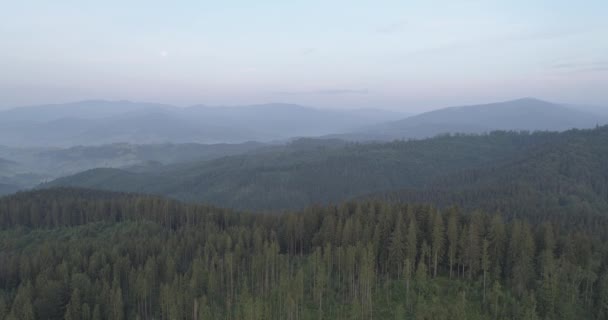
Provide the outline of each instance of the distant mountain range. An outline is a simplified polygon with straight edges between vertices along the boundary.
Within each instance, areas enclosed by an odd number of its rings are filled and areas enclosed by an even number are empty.
[[[532,98],[525,98],[509,101],[496,103],[445,108],[424,113],[403,119],[371,126],[345,134],[333,135],[331,137],[349,140],[382,140],[427,138],[446,133],[483,133],[498,130],[531,131],[562,131],[574,128],[590,128],[608,123],[608,116],[579,110],[583,108],[552,103]]]
[[[171,110],[176,107],[168,105],[149,103],[136,103],[128,101],[87,100],[78,102],[30,106],[19,107],[0,112],[0,123],[43,123],[67,118],[80,119],[94,119],[114,116],[122,114],[145,111],[150,112],[159,112]]]
[[[97,168],[104,168],[103,174],[120,170],[107,186],[114,190],[115,180],[137,175],[146,175],[145,184],[129,191],[156,192],[190,200],[214,200],[220,198],[236,205],[244,203],[259,208],[254,197],[270,197],[245,188],[239,191],[240,200],[230,200],[225,192],[232,192],[239,184],[248,185],[243,177],[265,180],[284,169],[275,172],[274,165],[284,168],[288,164],[298,167],[311,159],[327,167],[339,166],[349,159],[336,156],[330,166],[313,153],[320,152],[321,156],[330,150],[344,147],[348,141],[366,142],[417,139],[432,137],[445,133],[485,133],[497,130],[516,131],[562,131],[572,128],[591,128],[608,122],[608,117],[579,110],[580,108],[528,98],[491,104],[445,108],[409,117],[397,113],[367,109],[343,111],[317,109],[288,104],[271,104],[236,107],[213,107],[197,106],[181,108],[158,104],[124,102],[90,101],[68,104],[17,108],[0,113],[0,142],[10,146],[0,146],[0,182],[6,190],[29,188],[43,182]],[[172,183],[174,191],[149,189],[160,183],[148,175],[159,170],[170,173],[182,180]],[[291,201],[293,205],[337,198],[293,193]],[[389,167],[393,155],[380,152],[369,156],[366,161]],[[201,185],[206,180],[205,197],[187,190]],[[228,181],[238,184],[212,190],[211,182],[219,185]],[[359,191],[347,192],[341,199],[369,190],[349,185]],[[188,141],[224,141],[228,143],[199,144]],[[260,168],[272,170],[262,177],[257,176]],[[215,158],[237,156],[210,163]],[[322,137],[305,139],[293,138],[299,136]],[[370,170],[365,165],[352,170]],[[274,141],[270,143],[253,142],[249,140]],[[394,185],[390,184],[378,189],[390,189]],[[371,182],[381,186],[383,181]],[[82,185],[96,187],[96,183]],[[448,152],[441,157],[452,157]],[[299,163],[293,157],[302,157]],[[409,185],[394,184],[401,188]]]
[[[279,140],[303,136],[316,136],[351,131],[357,128],[403,118],[404,114],[389,111],[364,109],[356,110],[326,110],[281,103],[231,107],[216,107],[196,106],[181,108],[158,104],[95,100],[65,104],[23,107],[0,112],[0,144],[11,146],[56,146],[97,145],[124,142],[135,144],[178,143],[238,143],[248,141],[264,141]]]
[[[298,137],[326,136],[332,138],[361,141],[426,138],[445,133],[481,133],[496,130],[544,130],[561,131],[572,128],[588,128],[608,123],[608,115],[583,111],[590,108],[562,105],[531,98],[489,104],[446,108],[408,117],[401,113],[374,109],[340,110],[318,109],[296,105],[279,103],[229,107],[210,107],[200,105],[182,108],[161,104],[95,100],[64,104],[22,107],[0,112],[0,144],[11,146],[51,146],[98,145],[125,142],[134,144],[183,143],[239,143],[247,141],[278,141]]]

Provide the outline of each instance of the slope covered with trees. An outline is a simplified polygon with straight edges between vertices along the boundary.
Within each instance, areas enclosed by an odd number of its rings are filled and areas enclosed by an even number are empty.
[[[429,205],[393,204],[376,201],[350,202],[338,206],[316,207],[284,215],[256,215],[197,205],[188,205],[161,198],[75,189],[52,189],[15,195],[0,199],[0,319],[404,319],[603,319],[607,316],[608,286],[607,256],[608,217],[591,214],[569,216],[553,215],[538,223],[525,217],[510,219],[481,211],[465,212],[453,207],[440,211]]]
[[[312,204],[338,203],[359,195],[411,187],[420,188],[443,176],[464,170],[495,166],[516,159],[528,151],[543,145],[555,143],[561,138],[557,133],[503,133],[497,132],[488,135],[470,136],[443,136],[421,141],[400,141],[378,144],[348,144],[333,142],[324,144],[324,140],[306,140],[284,147],[271,148],[265,152],[228,157],[207,162],[158,168],[152,171],[135,173],[122,170],[93,170],[56,180],[45,186],[69,186],[122,191],[160,194],[187,201],[210,203],[222,206],[251,210],[302,208]]]
[[[396,190],[405,190],[388,198],[445,205],[457,204],[470,207],[482,206],[494,212],[506,200],[520,211],[562,210],[584,205],[589,211],[600,212],[607,208],[608,170],[608,126],[586,130],[573,130],[562,133],[538,132],[534,133],[496,132],[485,135],[466,135],[444,136],[418,141],[400,141],[378,144],[339,144],[319,145],[321,140],[309,140],[309,147],[293,146],[271,148],[264,152],[223,158],[214,161],[166,167],[147,171],[132,172],[105,169],[89,171],[54,181],[48,186],[71,186],[123,191],[159,194],[191,202],[202,202],[227,207],[251,210],[273,210],[300,208],[313,204],[339,203],[354,197],[370,194],[392,193]]]
[[[430,185],[423,189],[408,189],[390,192],[383,195],[374,195],[370,198],[381,198],[392,201],[432,203],[441,206],[457,205],[467,208],[483,208],[490,211],[501,211],[516,215],[537,215],[541,220],[543,215],[552,214],[578,215],[582,212],[589,213],[608,213],[608,138],[608,126],[593,130],[572,131],[562,135],[558,141],[529,152],[517,160],[487,168],[466,170],[437,179]]]
[[[0,183],[16,185],[16,189],[28,189],[36,186],[44,181],[49,181],[59,177],[73,174],[95,168],[127,168],[133,171],[159,167],[165,165],[195,161],[202,162],[231,155],[242,154],[266,147],[267,145],[255,142],[249,142],[238,144],[173,144],[169,143],[142,145],[123,143],[93,146],[79,146],[67,148],[55,148],[51,147],[37,148],[17,148],[0,146]]]

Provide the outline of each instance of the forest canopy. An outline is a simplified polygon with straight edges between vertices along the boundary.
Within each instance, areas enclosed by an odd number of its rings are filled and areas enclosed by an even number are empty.
[[[440,210],[430,205],[397,203],[375,200],[348,202],[340,205],[311,207],[301,211],[282,214],[254,214],[198,205],[191,205],[156,197],[78,189],[49,189],[10,196],[0,199],[0,312],[0,318],[15,319],[402,319],[555,319],[605,318],[608,313],[607,233],[608,217],[594,214],[566,215],[549,215],[541,222],[523,217],[509,219],[493,212],[465,211],[455,207]]]
[[[371,194],[375,195],[404,190],[417,194],[416,202],[440,202],[448,206],[453,203],[472,208],[477,207],[477,202],[468,200],[469,194],[485,192],[498,188],[496,196],[483,198],[512,199],[510,189],[522,187],[522,195],[535,193],[533,198],[539,195],[546,201],[584,203],[591,199],[599,207],[592,210],[607,208],[608,175],[603,165],[608,161],[608,126],[587,130],[571,130],[563,133],[547,132],[512,132],[498,131],[482,135],[445,135],[426,140],[363,144],[310,139],[297,141],[290,145],[252,154],[232,156],[210,161],[188,163],[136,172],[118,169],[100,168],[52,181],[44,186],[66,186],[163,195],[187,202],[204,203],[250,211],[301,209],[314,204],[337,204],[355,197]],[[436,192],[439,188],[441,198],[428,195]],[[577,197],[560,201],[560,197]]]

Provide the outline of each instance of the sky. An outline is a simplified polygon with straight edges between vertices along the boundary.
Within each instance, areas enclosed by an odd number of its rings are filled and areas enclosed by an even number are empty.
[[[445,106],[488,102],[527,97],[536,97],[557,102],[608,105],[608,0],[527,0],[495,1],[491,0],[361,1],[354,0],[258,1],[166,1],[68,0],[46,1],[4,1],[0,13],[0,108],[91,99],[128,100],[166,103],[183,106],[195,104],[218,105],[238,105],[271,102],[289,102],[324,108],[380,108],[414,113]]]

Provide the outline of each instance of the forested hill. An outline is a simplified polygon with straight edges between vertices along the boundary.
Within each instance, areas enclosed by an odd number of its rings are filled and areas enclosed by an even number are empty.
[[[429,205],[391,204],[377,201],[351,202],[336,206],[310,208],[300,212],[281,215],[250,214],[199,205],[189,205],[156,197],[72,189],[51,189],[0,197],[0,319],[356,319],[604,319],[608,314],[608,220],[607,215],[549,216],[541,224],[523,218],[511,220],[481,211],[463,212],[455,208],[439,211]]]
[[[573,130],[562,133],[537,132],[533,133],[496,132],[486,135],[466,135],[444,136],[418,141],[400,141],[378,144],[352,144],[324,147],[296,148],[276,148],[271,151],[223,158],[215,161],[170,167],[155,171],[135,172],[107,169],[99,169],[56,180],[46,186],[71,186],[159,194],[183,200],[251,210],[276,210],[302,208],[312,204],[338,203],[357,196],[390,192],[407,189],[403,194],[414,192],[416,197],[404,199],[442,203],[479,204],[466,199],[473,197],[480,202],[493,200],[492,206],[506,200],[513,204],[523,199],[528,207],[553,208],[557,206],[584,206],[596,212],[605,207],[608,169],[604,164],[608,156],[608,126],[585,130]],[[539,201],[552,202],[550,206]]]
[[[205,161],[231,155],[242,154],[270,146],[260,143],[252,142],[237,144],[177,144],[165,143],[161,144],[139,145],[126,143],[92,146],[79,146],[67,148],[55,148],[51,147],[37,148],[17,148],[0,146],[0,184],[14,185],[16,190],[30,189],[45,181],[99,167],[122,168],[128,168],[133,171],[157,166],[194,161]]]
[[[560,135],[559,141],[528,152],[516,160],[486,168],[467,170],[441,177],[431,185],[421,189],[412,188],[380,194],[371,195],[370,197],[394,201],[431,203],[442,206],[457,205],[468,208],[483,208],[490,211],[499,211],[509,216],[536,215],[540,220],[544,214],[563,214],[578,215],[582,213],[608,213],[608,126],[592,130],[573,131]]]
[[[488,135],[472,136],[443,136],[421,141],[401,141],[379,144],[350,144],[339,146],[300,148],[276,148],[271,151],[224,158],[208,162],[194,163],[145,172],[128,172],[123,170],[99,169],[55,180],[45,186],[71,186],[111,190],[160,194],[183,200],[251,210],[302,208],[315,203],[336,203],[359,195],[408,187],[423,187],[439,177],[462,170],[491,166],[517,158],[529,150],[558,141],[561,135],[553,133],[497,133]]]

